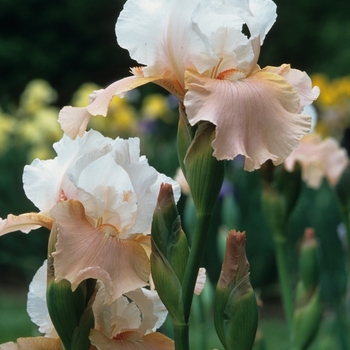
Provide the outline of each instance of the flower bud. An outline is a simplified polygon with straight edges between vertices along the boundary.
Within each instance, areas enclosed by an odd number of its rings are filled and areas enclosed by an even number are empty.
[[[302,282],[306,290],[310,290],[317,287],[319,279],[320,269],[319,263],[320,265],[319,249],[315,234],[315,231],[311,228],[305,229],[305,231],[300,254],[299,259],[299,275]]]
[[[252,348],[255,338],[258,321],[258,309],[255,294],[250,283],[249,276],[249,264],[246,257],[245,250],[245,233],[237,232],[233,230],[229,232],[227,240],[226,250],[219,281],[216,288],[214,312],[214,320],[217,333],[225,349],[243,350]]]
[[[183,278],[189,253],[189,249],[186,236],[181,226],[180,217],[177,210],[174,199],[171,185],[167,184],[162,184],[160,190],[152,224],[152,242],[151,265],[152,276],[159,295],[171,316],[179,322],[182,320],[183,314],[182,289],[181,285]]]
[[[299,282],[297,288],[299,296],[302,300],[297,301],[296,310],[295,308],[293,319],[293,350],[300,350],[307,349],[313,340],[316,335],[321,321],[322,315],[322,308],[321,297],[319,288],[316,288],[309,296],[306,301],[306,296],[305,291],[302,286],[302,282]]]
[[[298,350],[306,349],[310,345],[318,330],[322,315],[322,307],[320,291],[318,286],[319,274],[319,264],[318,245],[316,239],[314,230],[309,228],[305,230],[305,234],[302,244],[299,260],[299,271],[300,279],[297,285],[296,294],[296,300],[293,321],[293,349]]]
[[[197,214],[202,215],[211,215],[214,206],[222,186],[224,176],[225,164],[223,161],[219,161],[212,155],[213,151],[211,144],[215,137],[215,127],[212,123],[204,122],[199,125],[194,138],[184,160],[184,164],[186,169],[185,173],[191,192],[192,197],[196,208]]]

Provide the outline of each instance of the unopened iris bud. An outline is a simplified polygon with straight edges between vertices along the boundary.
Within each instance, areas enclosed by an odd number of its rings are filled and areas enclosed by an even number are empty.
[[[318,286],[319,272],[319,260],[318,245],[316,239],[314,230],[309,228],[305,230],[305,234],[302,244],[299,260],[299,271],[300,279],[297,285],[296,294],[296,300],[293,321],[293,350],[300,350],[307,349],[317,333],[320,323],[322,315],[322,307],[320,291]]]
[[[154,213],[152,225],[152,242],[151,265],[152,276],[158,293],[160,297],[173,319],[180,323],[183,316],[182,289],[181,285],[189,253],[189,249],[186,236],[181,226],[181,221],[174,200],[172,188],[171,184],[162,184],[159,193],[157,205]]]
[[[316,238],[315,231],[311,228],[307,228],[305,231],[300,253],[299,260],[299,273],[300,279],[304,285],[305,289],[310,290],[317,287],[319,281],[320,267],[319,247]]]
[[[204,122],[199,125],[194,138],[184,160],[186,178],[188,182],[195,207],[198,215],[211,215],[214,206],[222,186],[224,175],[225,165],[224,161],[219,161],[212,155],[213,151],[211,144],[215,137],[215,127],[212,123]]]
[[[245,250],[245,232],[237,232],[233,230],[229,232],[227,240],[226,250],[220,277],[216,288],[214,312],[214,320],[217,333],[221,342],[226,350],[243,350],[252,349],[256,334],[258,321],[258,309],[255,294],[250,283],[249,274],[249,263],[246,257]]]

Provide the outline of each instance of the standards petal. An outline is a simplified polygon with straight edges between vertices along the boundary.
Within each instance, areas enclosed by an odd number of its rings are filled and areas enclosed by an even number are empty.
[[[153,76],[170,77],[178,81],[180,86],[184,87],[184,73],[186,68],[190,67],[194,68],[195,56],[207,57],[206,48],[200,37],[193,30],[191,17],[194,10],[200,0],[146,0],[142,1],[134,0],[128,0],[125,4],[116,24],[116,32],[119,45],[129,51],[131,57],[141,64],[146,65],[144,71],[146,76]],[[209,68],[207,64],[202,72]]]
[[[251,171],[259,168],[266,160],[271,159],[275,165],[280,164],[291,152],[297,145],[302,136],[310,130],[311,118],[305,115],[297,114],[300,104],[299,97],[291,85],[283,78],[276,74],[259,70],[254,71],[251,75],[245,78],[233,70],[231,77],[229,72],[223,76],[225,80],[201,77],[189,71],[186,74],[186,79],[188,91],[185,97],[185,104],[189,121],[192,125],[204,120],[211,122],[216,125],[216,137],[212,144],[214,151],[213,155],[218,159],[232,159],[240,154],[245,156],[245,170]]]
[[[135,241],[118,239],[116,230],[110,225],[105,225],[105,231],[102,227],[98,228],[92,227],[85,215],[84,206],[79,202],[74,200],[59,203],[52,209],[51,214],[57,223],[59,229],[58,240],[55,253],[53,253],[55,267],[56,281],[66,279],[71,282],[73,291],[78,286],[81,281],[88,278],[94,278],[100,280],[104,283],[106,290],[106,302],[110,303],[125,293],[136,288],[146,286],[149,278],[150,272],[149,260],[145,251],[140,244]]]
[[[8,233],[17,231],[21,230],[22,232],[27,233],[32,230],[37,229],[43,226],[51,230],[52,226],[53,220],[47,216],[36,213],[28,213],[17,216],[9,214],[5,220],[0,219],[0,236],[4,235]]]

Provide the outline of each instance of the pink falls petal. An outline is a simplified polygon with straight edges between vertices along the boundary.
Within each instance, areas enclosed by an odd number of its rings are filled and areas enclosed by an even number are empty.
[[[63,350],[63,347],[59,338],[52,338],[38,337],[35,337],[31,338],[21,338],[17,339],[18,349],[19,350]]]
[[[17,216],[9,214],[5,220],[0,219],[0,236],[4,235],[8,233],[17,231],[19,230],[25,233],[27,233],[32,230],[37,229],[41,227],[45,227],[51,230],[53,221],[52,219],[44,215],[36,213],[28,213]]]
[[[126,92],[136,88],[149,82],[155,81],[160,78],[155,77],[131,76],[117,81],[108,86],[106,89],[100,90],[94,94],[94,100],[86,107],[78,107],[66,106],[60,111],[58,120],[65,134],[74,140],[78,135],[82,137],[89,121],[91,116],[95,116],[100,115],[105,117],[107,114],[108,107],[114,95],[122,97]]]
[[[135,241],[119,239],[115,234],[116,232],[111,226],[110,231],[113,235],[107,231],[92,226],[85,215],[85,211],[83,205],[78,201],[72,200],[57,204],[52,210],[51,213],[57,224],[59,230],[58,239],[56,246],[56,253],[53,252],[56,281],[66,279],[71,282],[73,291],[83,280],[90,278],[94,278],[103,282],[106,289],[106,302],[109,303],[121,296],[122,294],[134,289],[145,286],[149,278],[150,271],[149,260],[145,251],[140,244]]]
[[[299,95],[300,99],[300,105],[297,113],[301,113],[306,105],[310,104],[317,99],[320,93],[320,89],[317,87],[312,87],[312,83],[310,78],[306,73],[296,69],[292,69],[289,64],[284,64],[279,67],[273,67],[269,66],[264,68],[263,71],[274,73],[279,75],[286,79],[293,87]]]
[[[211,79],[199,76],[187,70],[186,79],[188,91],[184,101],[189,121],[193,125],[201,121],[208,121],[216,125],[216,137],[212,144],[214,151],[213,155],[218,159],[232,159],[239,155],[245,156],[245,170],[251,171],[259,168],[266,160],[271,159],[275,165],[281,164],[297,145],[300,139],[310,130],[311,122],[311,117],[297,113],[300,103],[299,96],[290,84],[283,78],[276,74],[257,69],[249,77],[242,77],[240,73],[233,71],[232,76],[220,74],[226,79]]]

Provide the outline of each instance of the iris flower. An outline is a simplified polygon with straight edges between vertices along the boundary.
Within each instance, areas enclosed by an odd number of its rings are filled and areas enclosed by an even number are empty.
[[[174,349],[174,342],[162,334],[155,331],[164,323],[167,316],[167,311],[156,292],[145,289],[136,289],[120,297],[109,305],[105,305],[105,286],[98,282],[98,290],[93,305],[93,311],[96,325],[90,330],[91,350],[121,349],[170,350]],[[46,260],[35,275],[30,285],[30,290],[28,294],[27,311],[32,321],[39,327],[39,331],[44,334],[44,337],[19,338],[16,343],[12,342],[0,345],[0,350],[63,350],[60,340],[55,330],[49,315],[46,303],[47,267]]]
[[[310,188],[317,189],[321,186],[323,178],[326,178],[330,185],[333,186],[337,184],[343,172],[349,163],[349,159],[346,150],[340,147],[336,139],[330,137],[323,139],[317,134],[310,134],[303,137],[298,146],[286,159],[284,162],[284,166],[289,172],[293,171],[296,163],[300,163],[302,172],[302,178]]]
[[[218,159],[232,159],[238,155],[245,155],[245,169],[250,171],[259,168],[261,164],[270,158],[276,165],[283,162],[310,128],[311,119],[308,115],[302,114],[303,108],[317,98],[319,91],[318,87],[312,88],[311,81],[307,74],[285,64],[279,67],[266,67],[262,69],[257,65],[261,46],[267,33],[276,20],[276,6],[271,0],[128,0],[118,19],[116,26],[117,40],[121,47],[128,49],[130,56],[143,66],[130,69],[133,75],[115,82],[105,89],[94,92],[90,97],[91,103],[86,107],[75,108],[68,106],[61,110],[59,120],[65,133],[72,138],[82,134],[86,128],[91,116],[101,115],[106,116],[109,103],[114,95],[123,96],[126,92],[149,82],[153,82],[165,88],[179,98],[180,102],[184,104],[189,124],[194,125],[202,121],[208,121],[216,125],[216,137],[212,143],[214,151],[213,155]]]
[[[56,250],[52,255],[54,259],[55,281],[66,279],[72,284],[73,291],[84,279],[94,278],[104,282],[106,289],[106,302],[112,302],[126,292],[146,285],[150,274],[149,258],[150,250],[150,240],[148,236],[161,182],[172,183],[176,199],[181,195],[179,185],[150,166],[144,156],[140,156],[139,139],[135,138],[127,140],[106,138],[94,130],[90,131],[73,141],[66,136],[53,146],[57,153],[57,157],[47,161],[34,160],[30,166],[25,167],[23,179],[26,196],[39,208],[40,213],[31,213],[18,216],[9,215],[7,219],[0,221],[0,235],[21,229],[26,231],[43,226],[51,228],[54,220],[58,231]]]

